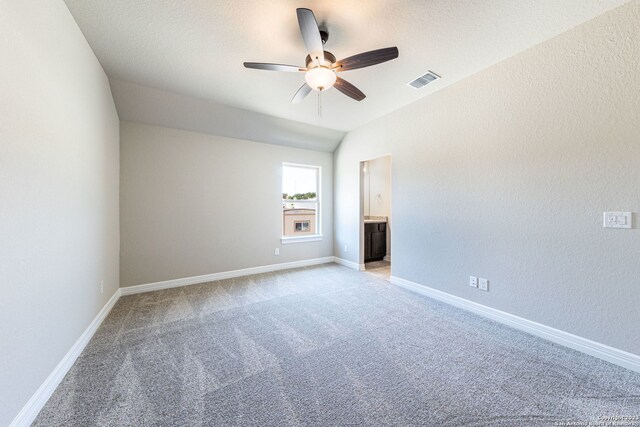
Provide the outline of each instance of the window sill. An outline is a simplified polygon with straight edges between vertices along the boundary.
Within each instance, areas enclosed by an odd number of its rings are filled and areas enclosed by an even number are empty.
[[[316,235],[296,236],[285,236],[281,237],[281,243],[284,244],[302,243],[319,241],[323,240],[323,235],[314,234]]]

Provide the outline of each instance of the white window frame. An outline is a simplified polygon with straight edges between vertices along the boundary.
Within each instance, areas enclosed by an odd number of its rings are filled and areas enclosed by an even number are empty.
[[[321,215],[321,203],[322,191],[321,187],[322,167],[320,166],[282,162],[282,172],[285,166],[314,169],[317,171],[316,178],[316,200],[314,201],[299,200],[293,201],[288,201],[282,198],[280,205],[282,211],[282,203],[291,202],[289,203],[303,204],[307,203],[316,205],[316,233],[311,235],[297,236],[284,236],[284,227],[283,214],[280,215],[281,237],[281,244],[289,244],[309,242],[319,241],[323,240]],[[282,196],[282,179],[281,181],[280,195]]]

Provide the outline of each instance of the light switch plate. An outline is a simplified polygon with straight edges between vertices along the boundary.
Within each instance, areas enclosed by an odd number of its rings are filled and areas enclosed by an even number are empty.
[[[489,284],[489,280],[484,278],[479,278],[478,281],[478,285],[479,289],[484,291],[488,291]]]
[[[632,212],[605,212],[604,215],[604,224],[603,224],[605,228],[625,228],[630,229],[632,224]]]

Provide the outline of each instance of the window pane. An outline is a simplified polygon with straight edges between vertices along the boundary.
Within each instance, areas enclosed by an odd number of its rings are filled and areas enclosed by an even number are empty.
[[[306,200],[317,200],[317,168],[290,166],[283,166],[283,199]]]
[[[291,208],[285,207],[283,210],[283,236],[298,236],[306,234],[316,234],[317,214],[317,204],[310,204],[300,208]]]
[[[316,167],[311,167],[283,165],[282,196],[283,218],[283,236],[300,236],[318,234],[318,208],[319,204],[318,185],[318,175],[319,169]]]
[[[308,232],[310,229],[310,221],[306,220],[307,221],[296,221],[294,222],[295,228],[294,227],[295,232]]]

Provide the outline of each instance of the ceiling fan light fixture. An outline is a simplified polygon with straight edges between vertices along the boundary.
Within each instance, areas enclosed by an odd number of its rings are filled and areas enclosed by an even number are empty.
[[[336,81],[337,77],[335,71],[325,67],[320,66],[320,67],[313,68],[306,72],[305,76],[305,80],[308,85],[313,89],[317,91],[324,91],[328,89],[333,86]]]
[[[296,12],[301,35],[307,52],[305,67],[301,67],[282,64],[267,63],[245,62],[244,67],[249,68],[274,71],[297,72],[305,72],[305,83],[297,91],[291,101],[294,105],[299,103],[313,90],[321,92],[333,87],[343,94],[357,101],[363,101],[367,96],[351,83],[337,76],[337,72],[347,71],[376,65],[394,59],[398,57],[398,47],[384,48],[361,53],[336,61],[336,57],[329,51],[324,50],[324,44],[328,38],[327,30],[320,30],[312,10],[305,8],[297,8]]]

